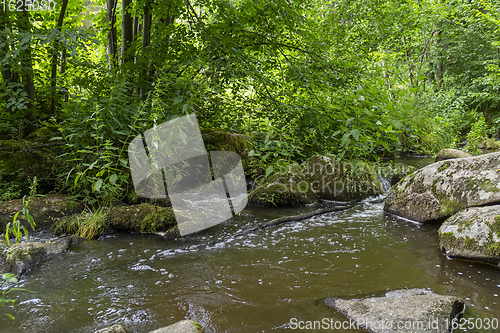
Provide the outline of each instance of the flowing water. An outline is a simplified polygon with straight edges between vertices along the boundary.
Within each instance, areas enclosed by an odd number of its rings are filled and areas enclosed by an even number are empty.
[[[71,247],[66,254],[43,264],[23,277],[19,286],[37,293],[17,292],[16,306],[8,312],[17,318],[11,322],[5,315],[0,320],[0,332],[90,332],[119,322],[134,332],[145,332],[188,318],[201,323],[207,332],[272,332],[291,331],[290,319],[319,321],[324,319],[343,320],[342,316],[325,306],[322,300],[327,297],[351,298],[382,295],[388,290],[403,288],[430,288],[439,294],[464,297],[467,307],[465,318],[500,318],[500,275],[497,266],[448,259],[440,252],[436,225],[423,225],[385,214],[381,199],[372,198],[343,211],[326,214],[298,222],[278,226],[222,242],[205,245],[207,240],[214,240],[274,218],[306,212],[318,208],[280,209],[245,208],[244,214],[200,233],[182,242],[166,240],[157,235],[135,234],[114,234],[95,241],[86,241]],[[416,160],[418,166],[424,162]]]

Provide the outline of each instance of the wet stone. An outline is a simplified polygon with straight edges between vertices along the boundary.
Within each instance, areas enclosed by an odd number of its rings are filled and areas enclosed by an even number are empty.
[[[375,297],[363,299],[355,299],[349,300],[338,298],[328,298],[324,300],[326,305],[337,310],[354,322],[358,326],[375,333],[424,333],[437,332],[441,333],[450,332],[452,319],[464,311],[464,301],[456,297],[439,295],[427,289],[414,288],[390,291],[386,293],[385,297]]]

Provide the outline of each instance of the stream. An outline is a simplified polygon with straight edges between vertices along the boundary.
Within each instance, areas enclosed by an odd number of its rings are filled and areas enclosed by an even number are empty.
[[[500,274],[496,266],[472,262],[448,259],[440,251],[436,225],[419,224],[384,213],[382,198],[370,198],[344,211],[329,213],[298,222],[280,225],[240,237],[206,245],[206,241],[220,239],[233,233],[282,216],[299,214],[317,209],[313,207],[283,209],[245,208],[243,214],[179,242],[165,239],[157,235],[121,233],[103,237],[96,241],[86,241],[73,246],[62,256],[46,262],[23,276],[19,286],[36,292],[16,292],[16,306],[8,311],[17,318],[13,322],[5,316],[0,317],[0,332],[91,332],[116,323],[124,325],[133,332],[146,332],[187,318],[201,323],[207,333],[274,332],[289,331],[292,317],[300,320],[345,319],[340,315],[324,305],[322,300],[327,297],[357,298],[383,295],[388,290],[403,288],[429,288],[440,294],[464,297],[467,307],[464,318],[500,318]],[[419,167],[431,163],[429,159],[404,160]]]

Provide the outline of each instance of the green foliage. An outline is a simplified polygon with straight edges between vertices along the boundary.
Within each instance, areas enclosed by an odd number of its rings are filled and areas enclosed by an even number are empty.
[[[27,241],[29,238],[28,231],[26,227],[22,226],[18,217],[21,212],[23,216],[28,222],[34,231],[36,226],[35,222],[33,218],[29,213],[29,203],[36,195],[37,182],[37,178],[35,176],[30,187],[30,193],[28,197],[24,196],[22,199],[23,205],[23,209],[15,214],[12,222],[7,223],[6,228],[5,235],[5,239],[8,245],[11,245],[10,240],[10,233],[15,237],[16,243],[20,243],[22,239],[23,231]]]
[[[32,291],[25,289],[20,288],[12,287],[12,285],[16,285],[18,282],[17,276],[13,274],[9,273],[5,273],[0,276],[0,288],[1,292],[0,301],[0,308],[2,308],[4,304],[13,306],[15,303],[15,299],[9,298],[8,294],[13,291],[25,291],[32,292]],[[10,314],[4,313],[9,319],[13,320],[16,318]]]
[[[116,28],[116,48],[120,49],[123,24],[127,23],[118,3],[113,28],[107,20],[105,0],[70,2],[61,30],[56,29],[59,12],[8,13],[0,19],[0,68],[2,72],[0,88],[0,113],[0,138],[19,138],[41,123],[51,122],[60,132],[52,141],[66,143],[57,154],[63,160],[53,176],[59,190],[75,194],[96,210],[124,197],[131,186],[126,147],[132,138],[157,124],[195,112],[201,128],[220,128],[227,132],[245,134],[256,139],[250,154],[250,176],[270,176],[282,167],[292,166],[315,154],[330,154],[341,160],[363,159],[382,160],[400,154],[433,154],[443,148],[453,147],[466,138],[473,146],[490,124],[500,128],[499,74],[500,18],[498,1],[486,0],[473,2],[417,0],[386,2],[378,0],[340,0],[330,3],[319,1],[279,0],[273,1],[167,0],[148,9],[153,18],[149,33],[143,21],[126,53],[110,54],[113,48],[107,34]],[[134,16],[142,18],[150,1],[133,2],[128,11]],[[7,199],[26,189],[22,184],[0,184],[11,192],[0,197]],[[55,92],[52,86],[52,59],[58,59]],[[27,92],[29,77],[35,82],[35,101]],[[56,114],[49,112],[53,94],[55,98]],[[484,113],[484,124],[477,124],[477,113]]]
[[[467,145],[465,149],[468,152],[474,155],[480,154],[480,150],[478,148],[479,144],[487,138],[487,134],[488,126],[487,126],[483,115],[482,114],[477,117],[476,121],[472,124],[472,128],[467,135]]]

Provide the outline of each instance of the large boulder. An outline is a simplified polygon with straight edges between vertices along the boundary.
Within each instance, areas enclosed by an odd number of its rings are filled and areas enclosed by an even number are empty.
[[[470,158],[449,160],[433,163],[405,177],[388,192],[385,202],[384,210],[399,216],[420,222],[429,222],[444,219],[468,207],[500,203],[500,152]]]
[[[149,332],[150,333],[203,333],[205,332],[202,326],[198,323],[194,321],[190,320],[183,320],[174,324],[154,330]]]
[[[325,298],[325,304],[337,310],[354,322],[358,326],[375,333],[389,333],[393,332],[402,333],[441,333],[450,332],[452,319],[464,310],[464,301],[456,297],[439,295],[427,289],[404,289],[387,292],[385,297],[375,297],[364,299],[347,300],[339,298]]]
[[[291,207],[302,206],[314,203],[318,198],[311,186],[308,180],[302,172],[296,170],[292,170],[285,173],[282,173],[272,176],[265,182],[250,193],[249,198],[249,204],[264,207]]]
[[[463,158],[472,157],[472,155],[466,152],[460,150],[448,148],[446,149],[442,149],[438,154],[436,158],[436,161],[441,161],[450,159]]]
[[[366,198],[370,196],[375,196],[384,193],[384,189],[372,165],[366,162],[358,162],[336,161],[335,157],[318,155],[310,158],[303,164],[304,175],[306,176],[315,192],[320,199],[339,201],[358,201]]]
[[[447,219],[441,226],[438,232],[442,251],[449,257],[456,258],[461,258],[488,262],[496,264],[500,264],[500,205],[494,205],[495,206],[475,207],[469,208],[454,215]]]
[[[35,198],[29,202],[29,212],[32,216],[36,224],[36,230],[46,230],[50,229],[57,219],[66,216],[81,212],[84,208],[82,203],[68,196],[55,194]],[[17,199],[15,200],[7,201],[0,203],[0,232],[5,232],[6,226],[9,222],[12,222],[15,214],[23,209],[23,203],[22,199]],[[18,216],[22,226],[25,226],[29,231],[32,230],[28,223],[20,213]]]
[[[18,275],[25,273],[37,265],[66,251],[70,245],[81,242],[84,239],[74,236],[64,237],[53,241],[17,243],[5,248],[0,255],[0,259],[3,261],[3,265],[6,271]]]

